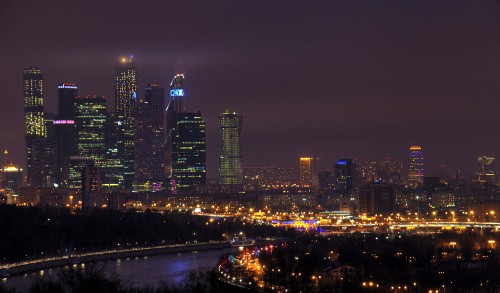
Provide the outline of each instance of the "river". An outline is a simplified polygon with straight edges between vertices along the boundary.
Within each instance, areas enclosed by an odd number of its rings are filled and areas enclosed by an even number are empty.
[[[225,249],[207,250],[149,256],[96,262],[94,265],[99,267],[103,266],[108,273],[113,272],[119,275],[122,279],[131,281],[133,285],[141,287],[146,286],[154,286],[158,285],[160,281],[165,281],[178,284],[184,282],[192,270],[208,270],[214,268],[220,256],[225,253],[235,252],[239,249],[231,248]],[[90,265],[87,263],[83,263],[77,265],[53,268],[21,275],[12,276],[4,279],[0,282],[8,288],[15,288],[22,292],[28,291],[32,283],[40,278],[57,279],[60,272],[73,269],[83,270]]]

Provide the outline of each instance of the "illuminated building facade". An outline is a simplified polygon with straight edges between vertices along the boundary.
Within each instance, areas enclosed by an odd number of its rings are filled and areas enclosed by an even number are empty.
[[[77,171],[83,167],[82,159],[88,165],[87,158],[91,159],[92,164],[98,167],[105,165],[106,153],[106,120],[107,116],[106,107],[106,100],[104,97],[96,96],[80,96],[75,99],[75,128],[78,157],[77,162],[73,172],[79,172]],[[77,177],[77,173],[72,176],[75,181]]]
[[[319,181],[318,177],[319,169],[319,158],[307,157],[301,157],[300,160],[299,171],[300,169],[300,187],[313,188],[319,187]]]
[[[69,183],[69,178],[70,160],[71,156],[77,155],[77,149],[75,133],[75,107],[74,105],[76,100],[78,88],[76,84],[66,82],[58,85],[58,105],[59,111],[57,120],[53,121],[53,125],[55,128],[58,153],[58,174],[56,182],[62,187],[67,187]]]
[[[0,188],[10,189],[15,191],[22,187],[23,180],[22,175],[23,170],[20,167],[13,164],[9,157],[9,153],[7,149],[5,149],[0,164]]]
[[[107,113],[106,132],[106,160],[104,166],[102,166],[102,189],[107,190],[120,190],[125,188],[124,181],[123,163],[121,153],[118,151],[123,149],[124,140],[123,139],[123,125],[122,120],[118,119],[116,113]]]
[[[408,174],[407,185],[411,188],[415,188],[423,184],[424,170],[422,148],[419,146],[411,146],[410,149],[408,165]]]
[[[172,142],[171,148],[172,152],[172,178],[171,189],[175,191],[192,191],[201,185],[206,185],[206,152],[205,129],[205,123],[201,115],[201,111],[196,113],[174,113],[173,128],[171,132]]]
[[[44,113],[43,79],[43,73],[41,69],[33,67],[27,69],[23,70],[24,107],[25,119],[25,137],[27,157],[27,177],[29,186],[42,186],[43,182],[42,178],[45,171],[42,161],[45,138],[47,136]]]
[[[221,141],[219,161],[219,169],[220,183],[223,185],[240,186],[243,182],[242,152],[241,149],[241,133],[243,118],[242,114],[232,111],[227,110],[219,115],[219,121],[221,132]]]
[[[478,166],[478,170],[477,175],[479,183],[480,182],[491,182],[496,179],[495,178],[496,174],[495,169],[495,157],[489,156],[481,156],[477,158]]]
[[[334,176],[335,178],[335,182],[336,190],[343,191],[349,191],[353,189],[354,181],[355,164],[351,158],[340,158],[337,162],[334,167],[335,172]]]
[[[150,190],[161,189],[161,185],[164,180],[163,161],[165,156],[163,143],[165,139],[164,126],[164,90],[159,84],[150,84],[145,90],[145,94],[144,99],[140,99],[137,104],[136,115],[135,148],[135,171],[134,190]]]
[[[1,171],[2,171],[2,184],[1,188],[4,188],[16,191],[17,190],[22,187],[22,171],[23,171],[20,167],[16,166],[11,163],[11,164],[4,166]]]
[[[131,58],[122,58],[115,69],[115,112],[117,117],[123,124],[122,130],[123,134],[123,145],[120,145],[120,149],[118,150],[122,158],[125,188],[131,190],[134,177],[134,169],[135,165],[134,160],[134,144],[135,122],[135,110],[137,95],[137,70],[132,56]]]
[[[169,91],[170,98],[169,102],[167,106],[165,115],[166,119],[165,124],[165,135],[166,135],[164,147],[165,148],[164,171],[164,177],[169,181],[172,177],[172,130],[174,126],[174,119],[175,113],[184,113],[184,82],[185,78],[183,74],[176,74],[172,80],[170,84],[170,93]]]

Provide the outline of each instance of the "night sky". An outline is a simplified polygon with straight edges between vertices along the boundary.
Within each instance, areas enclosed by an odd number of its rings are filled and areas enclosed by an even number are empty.
[[[107,96],[111,110],[114,102],[114,64],[120,55],[135,55],[139,73],[140,96],[148,82],[158,82],[166,86],[177,71],[186,74],[186,107],[193,111],[201,110],[207,124],[208,161],[209,177],[217,177],[219,137],[217,114],[229,107],[244,114],[243,138],[244,166],[280,165],[298,168],[298,155],[307,154],[320,156],[322,168],[331,168],[337,157],[372,158],[389,157],[406,161],[409,145],[422,144],[427,171],[437,164],[446,163],[453,169],[474,170],[477,156],[483,154],[500,155],[500,1],[433,1],[411,0],[383,1],[291,1],[256,0],[200,1],[131,1],[79,1],[55,0],[45,1],[1,0],[0,5],[0,145],[7,145],[16,163],[25,162],[22,69],[34,65],[43,68],[46,111],[57,112],[57,84],[65,81],[78,83],[80,95],[92,93]]]

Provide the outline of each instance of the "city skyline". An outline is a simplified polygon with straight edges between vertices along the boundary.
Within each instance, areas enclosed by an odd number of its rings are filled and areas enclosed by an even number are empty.
[[[389,1],[373,4],[367,2],[361,7],[333,2],[322,7],[306,7],[300,4],[289,4],[289,13],[280,20],[271,14],[281,8],[279,4],[269,3],[268,12],[247,3],[245,15],[235,5],[217,9],[217,15],[235,23],[235,28],[222,26],[208,11],[198,15],[190,4],[158,4],[158,11],[177,8],[187,12],[181,16],[172,16],[183,28],[175,21],[154,26],[161,14],[149,11],[151,20],[140,24],[129,24],[122,21],[130,12],[110,15],[112,22],[119,21],[137,34],[141,41],[129,43],[116,28],[110,27],[100,31],[98,23],[79,29],[73,24],[56,32],[44,32],[43,28],[63,22],[68,24],[67,16],[55,17],[57,3],[32,3],[23,10],[24,1],[5,4],[2,33],[12,40],[12,45],[1,49],[0,60],[4,67],[0,84],[4,91],[1,98],[8,109],[1,119],[2,144],[10,149],[14,161],[21,163],[25,170],[24,140],[20,134],[24,123],[18,118],[22,113],[22,87],[19,81],[19,71],[35,64],[44,70],[45,111],[54,112],[57,108],[57,85],[62,82],[76,82],[81,92],[106,96],[110,102],[107,108],[113,108],[113,66],[118,56],[135,54],[140,74],[138,91],[141,95],[147,83],[156,82],[167,88],[170,77],[179,72],[185,73],[189,80],[186,84],[186,96],[193,111],[202,111],[207,122],[207,165],[209,178],[216,178],[218,166],[218,132],[217,113],[228,107],[237,108],[247,117],[242,143],[253,147],[245,149],[245,165],[280,165],[297,168],[296,158],[307,154],[321,157],[321,168],[332,168],[337,158],[342,157],[405,160],[407,146],[419,144],[426,150],[426,170],[440,164],[448,164],[452,172],[461,167],[470,174],[475,173],[477,155],[498,155],[500,139],[483,134],[497,130],[499,122],[494,112],[498,107],[498,64],[490,60],[500,60],[498,43],[493,33],[498,25],[494,20],[496,4],[469,3],[451,8],[452,1],[444,1],[445,10],[438,4],[395,4]],[[102,17],[112,8],[111,4],[92,4],[75,8],[76,17],[83,20],[91,11]],[[311,34],[292,21],[300,15],[306,25],[316,28],[316,33]],[[92,41],[73,50],[76,41],[93,31]],[[205,36],[199,39],[198,26],[192,24],[198,17],[205,21]],[[19,36],[45,44],[35,52]],[[42,24],[27,30],[22,20],[28,19]],[[139,6],[132,5],[139,17],[144,18],[147,12]],[[294,120],[300,114],[309,119],[306,126]],[[161,33],[168,42],[161,40],[150,41],[155,33]],[[339,28],[334,25],[350,17],[349,25]],[[248,21],[251,26],[243,25],[239,18]],[[304,95],[310,103],[303,107]],[[414,108],[419,108],[422,114],[415,113]],[[252,44],[248,49],[240,44]],[[230,37],[224,38],[221,29]]]

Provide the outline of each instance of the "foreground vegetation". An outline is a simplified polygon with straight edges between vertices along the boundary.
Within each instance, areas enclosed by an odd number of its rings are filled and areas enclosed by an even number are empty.
[[[201,216],[194,216],[189,213],[171,213],[163,214],[151,212],[122,212],[111,210],[94,210],[86,212],[72,212],[66,209],[58,209],[42,207],[18,207],[10,205],[0,205],[0,262],[7,262],[82,252],[131,247],[149,246],[167,244],[201,242],[211,240],[224,240],[241,233],[253,238],[290,235],[294,232],[266,225],[255,225],[231,218],[219,219],[212,219]]]

